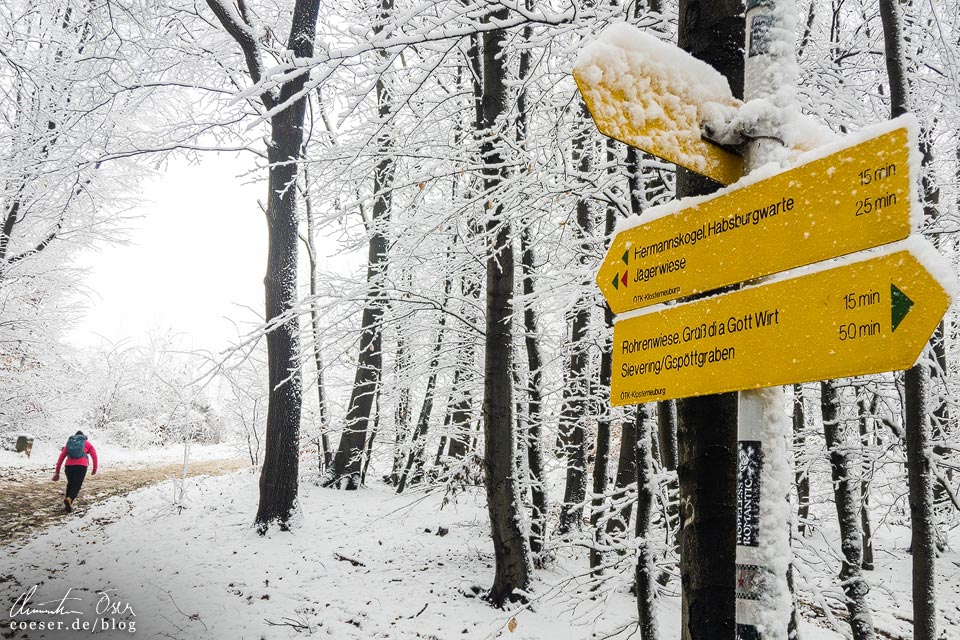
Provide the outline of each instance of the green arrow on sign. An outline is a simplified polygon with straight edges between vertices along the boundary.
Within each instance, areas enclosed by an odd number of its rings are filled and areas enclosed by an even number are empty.
[[[619,288],[619,273],[616,273],[612,281],[614,288],[618,290]]]
[[[622,257],[623,262],[628,265],[629,265],[629,259],[630,249],[627,249],[624,253]]]
[[[909,297],[893,284],[891,282],[891,297],[892,319],[892,331],[895,331],[914,305],[914,303]]]

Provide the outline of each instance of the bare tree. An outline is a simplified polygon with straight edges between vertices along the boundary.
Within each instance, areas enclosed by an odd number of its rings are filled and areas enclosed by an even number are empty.
[[[264,458],[260,481],[260,498],[256,521],[259,532],[265,533],[270,523],[276,521],[285,529],[294,509],[298,488],[299,438],[302,396],[299,357],[299,324],[295,309],[297,305],[297,260],[298,224],[296,184],[303,143],[306,100],[302,93],[306,79],[306,73],[301,73],[258,95],[270,125],[268,190],[266,214],[268,233],[268,252],[265,284],[269,391]],[[234,5],[221,0],[207,0],[207,4],[223,28],[237,44],[244,58],[250,80],[257,84],[264,79],[264,50],[255,25],[255,18],[243,0]],[[319,0],[296,0],[291,17],[291,26],[286,46],[296,60],[313,56]]]

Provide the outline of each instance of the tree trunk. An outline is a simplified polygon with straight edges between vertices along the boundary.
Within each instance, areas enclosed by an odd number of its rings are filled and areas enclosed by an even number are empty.
[[[587,476],[587,431],[586,426],[589,391],[589,369],[588,338],[592,301],[592,295],[585,292],[577,302],[572,313],[569,365],[560,420],[560,437],[567,465],[565,488],[557,532],[563,535],[582,528]],[[573,160],[582,176],[590,170],[589,134],[587,126],[594,127],[582,98],[580,104],[580,121],[584,125],[573,141]],[[583,198],[577,202],[577,232],[582,243],[579,261],[581,267],[585,266],[592,234],[592,214],[589,203]]]
[[[641,640],[658,640],[659,636],[656,608],[657,589],[654,577],[655,573],[654,556],[651,550],[650,537],[650,519],[655,490],[652,463],[652,422],[649,416],[648,405],[638,405],[635,426],[636,432],[636,476],[638,496],[637,503],[636,534],[638,545],[638,557],[636,567],[636,589],[640,634]]]
[[[798,531],[802,537],[807,537],[811,534],[809,522],[810,492],[810,483],[809,470],[805,468],[802,459],[805,447],[806,437],[805,408],[802,384],[795,384],[793,388],[794,392],[793,415],[793,423],[795,462],[795,481],[798,500]]]
[[[297,163],[302,141],[303,103],[301,99],[299,109],[292,107],[274,117],[271,125],[273,144],[268,151],[270,162],[267,215],[269,233],[267,267],[265,279],[266,317],[268,323],[284,316],[289,318],[267,334],[268,368],[268,404],[263,465],[260,481],[260,499],[256,520],[258,530],[263,534],[271,521],[278,521],[283,529],[292,515],[298,490],[299,452],[299,431],[302,401],[299,360],[299,322],[293,312],[297,305],[297,230],[296,191],[290,186],[296,184]]]
[[[821,407],[825,440],[830,457],[834,494],[839,524],[843,559],[839,579],[846,598],[850,624],[854,640],[872,640],[876,637],[873,625],[871,612],[867,602],[869,587],[862,575],[860,566],[862,561],[861,536],[858,506],[856,500],[857,487],[852,477],[853,464],[845,446],[842,426],[840,420],[840,401],[836,384],[832,381],[822,381],[821,386]]]
[[[874,560],[872,532],[872,526],[870,518],[870,484],[873,473],[873,465],[869,458],[873,442],[870,420],[877,410],[876,395],[873,400],[869,406],[865,398],[860,398],[858,402],[859,417],[858,421],[861,445],[861,480],[860,485],[861,507],[861,524],[863,556],[861,568],[865,570],[874,570]]]
[[[515,448],[512,371],[513,347],[512,332],[514,261],[510,224],[508,214],[497,193],[507,175],[496,132],[508,110],[507,65],[504,48],[506,32],[500,28],[483,33],[483,94],[482,99],[484,132],[482,154],[487,216],[487,283],[483,410],[485,447],[485,481],[495,557],[495,580],[487,598],[496,606],[522,596],[516,592],[528,589],[530,579],[527,541],[522,523],[521,497],[518,489]],[[485,22],[495,22],[508,18],[508,8],[502,7],[491,13]]]
[[[936,640],[936,587],[935,568],[936,546],[936,527],[933,510],[933,474],[930,447],[930,419],[928,401],[930,382],[924,367],[918,364],[905,373],[905,414],[906,418],[905,435],[911,521],[911,545],[913,564],[912,594],[913,598],[913,640]]]
[[[661,467],[667,471],[676,472],[678,463],[677,420],[677,402],[671,401],[657,402],[658,439],[658,450]],[[679,484],[677,478],[671,477],[665,483],[665,497],[663,507],[667,530],[673,532],[674,544],[679,548],[680,542],[679,505]]]
[[[411,437],[410,448],[406,465],[400,477],[397,490],[398,494],[403,492],[408,482],[415,483],[421,479],[424,464],[425,440],[433,408],[434,393],[437,381],[440,357],[442,352],[444,330],[447,316],[442,311],[446,309],[453,280],[449,278],[444,282],[444,301],[441,307],[441,313],[433,354],[428,368],[429,374],[425,389],[423,401],[415,430]]]
[[[323,362],[321,344],[321,329],[319,305],[318,300],[316,247],[314,242],[315,234],[315,228],[312,203],[309,193],[309,170],[304,166],[304,184],[303,195],[307,224],[306,243],[308,254],[310,276],[309,281],[311,301],[310,306],[310,315],[313,345],[314,362],[316,370],[316,380],[318,399],[318,407],[320,423],[318,442],[318,469],[320,478],[323,478],[326,471],[332,465],[332,457],[327,430],[329,425],[329,421],[323,375]]]
[[[542,370],[543,364],[539,341],[536,312],[532,301],[535,290],[534,283],[535,257],[532,231],[528,220],[523,220],[520,237],[522,280],[524,341],[527,357],[527,414],[526,443],[531,498],[530,549],[536,565],[544,547],[548,504],[543,453],[542,419]],[[517,139],[522,148],[527,149],[528,104],[526,90],[522,89],[517,97]],[[530,48],[526,47],[520,52],[519,77],[524,82],[530,74]],[[532,27],[524,27],[524,41],[529,42],[532,36]],[[532,0],[526,0],[526,8],[532,9]]]
[[[917,364],[905,373],[905,432],[911,517],[911,546],[913,557],[913,640],[934,640],[936,636],[936,586],[935,563],[936,526],[933,515],[933,462],[930,458],[930,420],[927,411],[932,384],[923,365]],[[890,83],[891,115],[896,117],[909,111],[909,85],[901,17],[897,0],[880,0],[879,7],[883,25],[886,63]],[[931,177],[932,151],[926,136],[921,130],[921,194],[926,222],[936,220],[939,192]],[[945,347],[942,339],[932,344],[935,360],[945,362],[945,354],[941,357],[938,351]],[[943,336],[942,321],[938,333]]]
[[[266,93],[259,98],[268,111],[282,104],[286,107],[270,118],[271,143],[268,147],[268,196],[267,200],[268,252],[265,280],[265,317],[268,325],[279,321],[267,335],[269,389],[264,461],[259,484],[260,498],[255,522],[258,532],[265,533],[270,522],[276,521],[285,529],[293,511],[298,491],[299,434],[302,394],[299,360],[299,321],[294,311],[297,306],[297,226],[296,189],[299,161],[302,147],[306,105],[306,98],[293,99],[304,87],[306,75],[302,74],[281,84],[278,94]],[[261,45],[250,35],[254,32],[243,10],[238,14],[218,0],[207,0],[207,4],[243,52],[251,80],[255,83],[260,81],[263,68]],[[297,0],[294,6],[287,47],[296,59],[312,57],[313,53],[319,0]]]
[[[637,444],[637,419],[624,419],[622,423],[620,449],[614,486],[617,491],[616,495],[620,496],[620,490],[635,481],[637,474],[636,466],[637,462],[636,454]],[[627,502],[618,514],[612,515],[607,522],[606,529],[608,535],[626,531],[629,524],[632,512],[632,503]]]
[[[410,356],[406,339],[405,328],[401,322],[397,327],[397,343],[395,361],[395,372],[399,387],[394,417],[394,443],[393,462],[390,477],[390,483],[394,486],[398,485],[401,471],[404,462],[403,457],[404,443],[407,435],[410,431],[410,417],[411,395],[410,382],[406,379],[410,364]]]
[[[373,445],[378,432],[381,418],[380,405],[382,386],[378,385],[375,398],[374,407],[374,419],[366,442],[360,479],[361,486],[365,486],[367,474],[372,457]]]
[[[391,154],[393,143],[388,124],[384,124],[380,129],[377,141],[379,159],[374,169],[372,218],[368,229],[370,236],[368,252],[367,298],[362,314],[358,362],[344,427],[333,464],[333,474],[326,484],[351,490],[359,488],[362,460],[368,432],[372,425],[374,400],[382,375],[382,319],[384,311],[383,289],[388,267],[388,252],[387,233],[390,222],[395,161]],[[386,123],[392,111],[391,97],[382,74],[375,83],[379,121]],[[373,28],[374,33],[381,33],[393,9],[393,0],[380,0],[377,19]]]
[[[735,572],[737,467],[737,425],[738,401],[736,393],[678,400],[678,474],[680,486],[681,536],[682,640],[731,640],[736,635]],[[727,78],[734,95],[742,96],[744,25],[740,0],[723,0],[709,3],[681,0],[679,4],[678,42],[681,48],[710,64]],[[704,178],[677,168],[677,197],[705,194],[716,190],[716,185]]]

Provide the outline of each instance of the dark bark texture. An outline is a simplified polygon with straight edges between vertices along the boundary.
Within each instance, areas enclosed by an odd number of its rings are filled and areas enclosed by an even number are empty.
[[[260,499],[255,521],[259,532],[265,532],[270,522],[277,521],[284,528],[294,510],[298,488],[299,432],[302,398],[302,386],[299,362],[299,322],[294,310],[297,304],[298,215],[296,186],[304,134],[306,98],[292,99],[305,85],[306,73],[282,83],[278,92],[267,92],[260,97],[267,110],[283,104],[285,108],[270,118],[271,139],[268,148],[269,163],[267,208],[268,244],[267,268],[264,280],[266,321],[271,328],[267,335],[269,393],[264,458],[259,485]],[[224,28],[237,43],[244,55],[251,80],[255,83],[261,80],[263,65],[259,43],[253,39],[254,30],[247,21],[246,11],[230,12],[217,0],[208,0],[208,5]],[[287,46],[295,58],[310,58],[313,54],[319,0],[296,0]]]
[[[736,394],[722,394],[678,401],[678,469],[681,509],[681,534],[682,640],[732,640],[735,636],[735,580],[737,425],[738,402]],[[680,47],[709,64],[726,77],[735,96],[742,96],[744,25],[740,0],[723,0],[709,3],[690,0],[681,0],[679,4],[678,40]],[[678,168],[677,177],[677,197],[710,193],[718,188],[711,181]]]
[[[639,544],[635,578],[640,635],[642,640],[658,640],[659,636],[656,608],[656,592],[654,555],[651,551],[650,539],[650,521],[655,492],[652,461],[653,456],[652,443],[653,424],[649,414],[648,405],[640,405],[637,410],[635,427],[636,433],[636,475],[638,494],[635,532]]]
[[[854,640],[873,640],[876,636],[867,599],[869,586],[864,579],[861,570],[862,555],[859,510],[856,497],[859,491],[858,485],[852,477],[853,462],[845,444],[840,419],[840,400],[836,385],[833,381],[823,381],[821,385],[821,407],[825,440],[829,452],[835,501],[841,537],[841,549],[843,557],[839,579],[846,598],[850,624]]]
[[[906,372],[904,380],[905,392],[905,437],[911,518],[911,548],[913,556],[913,626],[914,640],[936,640],[936,586],[935,563],[936,526],[933,515],[933,483],[934,471],[929,449],[931,430],[927,405],[932,385],[925,366],[918,364]],[[886,63],[890,86],[891,116],[896,117],[909,111],[909,80],[899,3],[895,0],[880,0],[879,7],[883,26]],[[921,194],[927,223],[936,219],[940,192],[932,180],[932,151],[924,131],[921,131]],[[946,365],[942,321],[932,343],[934,358]],[[942,413],[935,418],[945,419],[946,403],[937,410]],[[938,367],[928,373],[932,376],[941,375]]]
[[[802,537],[807,537],[810,533],[809,517],[810,497],[810,482],[809,471],[804,465],[801,457],[805,446],[805,408],[802,384],[795,384],[793,388],[794,392],[793,415],[792,420],[794,437],[795,465],[795,479],[798,502],[798,531]]]
[[[504,48],[505,31],[497,29],[483,33],[483,86],[482,107],[485,133],[482,144],[484,184],[487,210],[487,282],[483,409],[485,448],[485,480],[495,556],[495,579],[488,596],[495,607],[518,597],[517,590],[527,590],[530,578],[527,540],[522,526],[521,501],[516,468],[512,371],[512,332],[514,259],[509,219],[499,199],[498,191],[506,176],[498,140],[493,134],[508,110],[507,74]],[[508,9],[502,8],[489,15],[492,22],[508,17]]]
[[[589,329],[592,301],[591,296],[584,294],[573,309],[570,330],[570,352],[564,398],[559,427],[561,444],[567,465],[566,481],[558,528],[558,532],[563,535],[582,528],[584,500],[586,496],[587,470],[587,433],[586,424],[588,409],[590,363],[587,338]],[[580,118],[584,126],[573,141],[573,160],[582,176],[590,170],[591,160],[588,143],[590,136],[587,127],[594,126],[585,105],[581,99]],[[586,200],[582,199],[577,202],[576,221],[577,232],[583,245],[580,254],[580,264],[584,266],[589,250],[593,224],[591,208]]]
[[[388,249],[387,232],[390,220],[395,161],[391,154],[393,143],[387,124],[381,127],[377,142],[380,159],[374,167],[372,219],[368,223],[369,240],[367,280],[368,292],[361,320],[361,333],[356,374],[343,430],[333,465],[333,472],[325,485],[357,490],[360,485],[361,467],[369,432],[374,422],[374,398],[378,390],[382,375],[382,318],[384,311],[383,287],[388,267]],[[391,98],[383,76],[379,76],[376,85],[378,113],[381,122],[386,122],[392,111]],[[393,9],[393,0],[380,0],[378,18],[373,29],[376,34],[380,32]]]

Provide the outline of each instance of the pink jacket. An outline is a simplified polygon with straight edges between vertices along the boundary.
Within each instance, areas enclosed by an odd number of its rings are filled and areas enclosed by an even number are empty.
[[[88,466],[88,456],[92,457],[93,467],[93,472],[96,473],[98,466],[97,452],[89,440],[85,442],[84,451],[84,456],[77,458],[67,458],[67,447],[64,446],[57,462],[55,474],[59,474],[65,458],[67,466],[77,465],[84,466]]]

